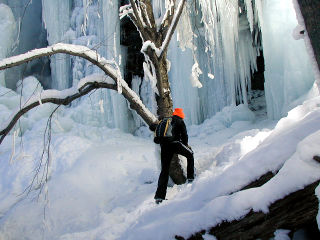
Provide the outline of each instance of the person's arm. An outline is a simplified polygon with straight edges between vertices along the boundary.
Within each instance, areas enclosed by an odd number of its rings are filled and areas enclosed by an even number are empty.
[[[181,127],[181,139],[183,144],[187,146],[188,146],[188,136],[186,126],[183,120],[181,120],[181,125],[180,123]]]

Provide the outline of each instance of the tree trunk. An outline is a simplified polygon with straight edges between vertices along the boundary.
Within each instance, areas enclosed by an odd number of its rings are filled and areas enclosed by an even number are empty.
[[[155,62],[156,73],[158,81],[157,87],[158,87],[159,94],[156,98],[158,107],[158,115],[160,118],[172,116],[173,110],[173,106],[168,75],[168,71],[166,57],[166,53],[160,59],[156,59]],[[186,176],[184,175],[180,160],[177,154],[174,154],[170,167],[169,174],[171,178],[175,184],[184,184],[186,181]]]
[[[158,107],[158,115],[160,118],[172,116],[173,110],[173,106],[170,87],[168,75],[168,69],[167,65],[166,54],[160,59],[158,59],[154,61],[155,65],[155,69],[157,78],[157,87],[159,94],[156,98]]]
[[[298,0],[298,3],[300,7],[301,12],[303,16],[306,27],[312,46],[314,53],[318,66],[319,70],[320,68],[320,16],[320,0]]]
[[[173,0],[170,9],[167,9],[163,21],[158,29],[155,22],[151,0],[139,0],[141,1],[130,0],[133,12],[128,14],[137,28],[144,43],[150,42],[153,43],[156,48],[149,46],[143,51],[146,56],[146,62],[151,61],[152,65],[150,71],[157,80],[157,86],[158,94],[156,95],[157,107],[157,113],[159,118],[172,116],[173,110],[173,105],[171,95],[171,90],[168,77],[167,54],[167,48],[176,28],[178,21],[180,18],[186,0],[182,0],[180,6],[177,10],[177,13],[174,18],[176,4],[176,0]],[[170,169],[170,176],[175,184],[181,184],[185,182],[186,178],[183,173],[179,158],[174,155]]]

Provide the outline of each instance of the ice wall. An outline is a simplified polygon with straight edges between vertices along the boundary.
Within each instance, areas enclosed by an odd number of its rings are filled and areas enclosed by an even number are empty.
[[[98,1],[74,0],[73,5],[70,23],[71,28],[67,33],[70,37],[70,41],[74,44],[83,45],[95,50],[107,59],[115,61],[121,70],[123,65],[122,63],[120,41],[120,28],[118,12],[118,0],[102,0]],[[132,119],[132,115],[123,96],[112,90],[105,89],[101,89],[80,100],[82,107],[87,108],[81,113],[74,117],[80,123],[98,126],[107,126],[113,128],[119,128],[125,131],[131,132],[134,128],[134,122]],[[75,57],[71,57],[72,69],[72,75],[73,85],[77,84],[79,80],[91,74],[101,72],[101,70],[82,58]],[[79,104],[79,102],[74,104],[75,108]]]
[[[198,105],[200,110],[196,115],[201,122],[206,118],[210,117],[227,105],[235,105],[241,103],[248,104],[248,91],[251,91],[251,73],[257,70],[256,59],[261,47],[264,53],[265,61],[265,89],[268,117],[274,119],[278,119],[285,115],[294,105],[296,100],[308,91],[312,86],[314,79],[303,40],[298,41],[294,40],[292,34],[297,22],[293,6],[291,0],[280,1],[272,0],[259,1],[261,0],[239,2],[235,0],[228,1],[206,0],[200,0],[198,8],[194,5],[189,12],[193,32],[189,37],[193,45],[191,49],[192,53],[182,58],[171,58],[171,66],[180,70],[170,72],[171,80],[174,102],[187,108],[194,108]],[[196,59],[203,73],[200,77],[203,88],[198,90],[198,95],[187,93],[188,86],[187,82],[183,86],[172,83],[188,72],[190,68],[189,58]],[[170,46],[170,57],[182,53],[172,53],[181,51],[173,41]],[[259,26],[262,33],[262,46],[258,38]],[[189,118],[194,119],[191,113],[186,113]],[[180,25],[187,21],[180,21]],[[185,93],[189,97],[182,97]],[[158,6],[162,5],[156,0]],[[198,122],[192,119],[192,123]],[[179,43],[182,40],[178,38]]]
[[[263,11],[262,15],[263,19],[262,29],[263,45],[265,60],[265,92],[267,104],[267,110],[269,118],[277,119],[285,115],[289,109],[286,108],[292,102],[307,92],[312,86],[314,79],[310,63],[306,52],[306,48],[303,40],[295,40],[292,35],[294,29],[298,24],[292,2],[292,0],[284,0],[280,1],[274,0],[268,0],[263,2]]]
[[[186,118],[188,123],[196,124],[201,122],[207,118],[212,116],[224,107],[228,105],[235,105],[241,103],[248,104],[247,94],[250,89],[251,72],[256,70],[256,59],[259,46],[252,38],[252,31],[254,22],[252,9],[250,17],[250,25],[246,15],[242,14],[237,1],[222,1],[200,0],[198,6],[188,5],[184,8],[188,14],[189,20],[183,15],[178,25],[176,37],[172,39],[169,50],[169,57],[171,64],[171,69],[169,73],[173,96],[174,105],[183,107],[186,111]],[[190,81],[191,69],[197,62],[202,73],[198,76],[203,87],[198,89],[192,87]],[[157,16],[164,12],[164,3],[155,0],[154,5],[155,11]],[[188,50],[182,52],[186,47]]]
[[[45,30],[42,23],[42,0],[0,0],[0,3],[4,3],[10,7],[16,20],[16,35],[12,41],[13,46],[9,56],[16,55],[24,53],[33,49],[47,46],[47,38]],[[45,88],[51,87],[51,78],[50,67],[48,63],[48,58],[39,58],[41,59],[36,59],[25,64],[6,70],[6,83],[8,88],[15,89],[18,81],[30,75],[35,75],[41,82]]]
[[[47,38],[49,45],[52,45],[59,42],[70,43],[70,36],[66,33],[70,27],[70,17],[72,0],[42,0],[42,15],[44,24],[47,31]],[[61,90],[70,87],[70,56],[63,54],[58,54],[51,57],[52,88]]]
[[[171,63],[171,68],[169,72],[170,85],[172,90],[173,106],[175,108],[183,108],[186,115],[187,116],[185,120],[187,124],[197,124],[201,122],[201,112],[199,98],[198,88],[192,86],[191,81],[190,83],[191,70],[194,63],[191,49],[186,49],[185,51],[177,50],[179,49],[177,41],[173,41],[170,47],[169,53],[168,57]]]
[[[250,89],[250,82],[251,72],[256,69],[256,57],[260,46],[257,40],[257,26],[261,26],[263,41],[263,46],[266,62],[266,92],[269,118],[279,118],[287,111],[285,107],[303,94],[311,87],[313,80],[306,59],[303,42],[292,40],[292,30],[297,24],[291,1],[260,0],[239,2],[235,0],[226,1],[210,0],[199,0],[199,5],[187,5],[174,37],[171,42],[168,55],[170,64],[169,76],[171,84],[174,107],[184,107],[188,124],[197,124],[210,117],[227,106],[241,103],[248,104],[247,94]],[[113,59],[122,69],[126,51],[120,45],[120,27],[118,13],[119,1],[113,0],[42,0],[42,14],[44,24],[47,30],[48,45],[58,42],[65,42],[84,45],[96,50],[108,59]],[[87,110],[73,118],[84,124],[105,125],[131,131],[142,122],[132,121],[133,117],[123,97],[110,90],[99,90],[80,101]],[[66,88],[78,82],[81,78],[100,71],[90,63],[80,58],[66,55],[58,55],[51,58],[52,86],[58,89]],[[194,67],[197,62],[202,73],[198,76],[203,88],[194,88],[190,79]],[[158,0],[153,2],[157,23],[161,22],[161,15],[166,7],[167,1]],[[142,94],[144,99],[153,97],[152,92],[137,79],[137,89],[146,89]],[[72,105],[77,108],[79,102]]]
[[[14,16],[10,7],[4,4],[0,4],[0,37],[1,41],[0,48],[0,59],[7,57],[10,52],[13,45],[15,35],[16,31],[16,24]],[[5,77],[5,73],[4,71],[0,71],[0,85],[2,86],[6,86]]]
[[[120,44],[120,30],[119,7],[119,1],[115,0],[102,0],[99,5],[102,13],[103,21],[103,32],[101,32],[99,36],[100,40],[100,44],[104,47],[101,49],[104,56],[108,59],[112,59],[117,62],[122,73],[123,73],[123,61],[126,60],[122,58],[122,54]],[[126,131],[131,131],[135,128],[134,123],[132,119],[132,114],[128,108],[128,104],[122,95],[120,95],[115,91],[109,90],[105,92],[106,96],[109,100],[106,104],[106,108],[112,107],[108,117],[112,119],[114,127],[122,129]]]

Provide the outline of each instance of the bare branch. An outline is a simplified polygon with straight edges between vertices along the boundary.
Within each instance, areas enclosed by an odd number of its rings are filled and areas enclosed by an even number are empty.
[[[159,58],[162,58],[167,49],[171,39],[173,35],[178,23],[182,13],[184,5],[185,5],[186,0],[181,0],[178,6],[178,7],[177,11],[173,17],[173,19],[170,26],[168,31],[163,42],[160,51],[161,49],[161,54]]]
[[[133,14],[131,14],[129,13],[130,18],[131,18],[138,29],[142,36],[144,41],[150,39],[150,36],[148,36],[145,30],[145,26],[146,27],[143,21],[142,16],[140,16],[137,6],[135,2],[135,0],[130,0],[131,6],[133,10]]]
[[[171,24],[175,10],[175,6],[176,0],[171,0],[171,4],[170,8],[167,8],[162,21],[160,28],[160,33],[161,31],[163,35],[166,35],[167,32],[169,27]]]
[[[141,14],[144,21],[149,27],[149,29],[153,31],[154,32],[156,32],[156,26],[153,11],[152,4],[150,0],[143,0],[139,1],[141,2],[139,6],[141,10],[142,14]]]
[[[35,101],[31,100],[31,103],[27,104],[18,110],[14,115],[10,121],[6,126],[5,128],[1,129],[0,134],[1,136],[0,141],[0,145],[6,136],[12,129],[18,120],[26,113],[32,109],[42,104],[47,103],[53,103],[59,105],[67,105],[71,103],[72,101],[85,95],[94,89],[101,88],[107,88],[116,90],[116,85],[108,84],[109,83],[104,83],[92,82],[94,83],[89,83],[84,86],[83,86],[82,90],[71,95],[69,95],[63,98],[58,97],[54,97],[42,98],[41,101]]]

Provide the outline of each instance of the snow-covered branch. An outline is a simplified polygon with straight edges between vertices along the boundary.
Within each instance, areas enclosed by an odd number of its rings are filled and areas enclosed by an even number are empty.
[[[134,0],[130,0],[132,11],[130,10],[128,13],[128,15],[131,19],[137,28],[137,29],[140,33],[143,39],[144,40],[150,39],[149,38],[146,33],[145,30],[146,25],[143,21],[143,19],[141,15],[141,10],[140,12]]]
[[[94,89],[105,88],[116,90],[126,98],[130,104],[130,107],[137,112],[148,125],[152,124],[157,122],[157,118],[145,107],[140,98],[127,84],[123,79],[119,70],[112,61],[109,61],[102,57],[96,52],[88,48],[83,46],[59,43],[46,48],[36,49],[26,53],[8,58],[0,61],[0,70],[2,70],[20,65],[31,60],[45,56],[50,56],[59,53],[63,53],[81,57],[91,62],[102,70],[107,76],[103,75],[92,75],[81,80],[77,87],[73,87],[62,91],[54,90],[46,90],[41,93],[41,97],[37,96],[31,97],[28,101],[21,105],[22,107],[16,110],[5,125],[0,127],[0,144],[8,133],[10,132],[20,117],[33,108],[44,103],[52,103],[60,105],[68,105],[74,100],[85,95]]]
[[[17,108],[9,118],[9,119],[0,129],[0,144],[1,144],[6,135],[10,132],[18,120],[26,113],[32,109],[40,105],[47,103],[53,103],[59,105],[67,105],[76,99],[81,97],[85,95],[95,89],[102,88],[106,88],[116,90],[117,88],[116,84],[112,83],[113,80],[109,81],[108,82],[106,76],[102,75],[98,76],[99,75],[85,78],[79,82],[78,86],[63,90],[60,91],[51,89],[43,91],[40,96],[34,95],[21,105],[22,107]]]
[[[113,67],[111,62],[102,57],[95,51],[87,47],[79,45],[67,44],[62,43],[58,43],[51,46],[45,48],[35,49],[26,53],[8,58],[4,59],[0,61],[0,70],[2,70],[23,64],[30,61],[40,57],[49,56],[59,53],[63,53],[84,58],[97,66],[101,69],[110,77],[116,81],[117,77],[117,70]]]
[[[160,49],[160,58],[162,57],[169,44],[172,37],[176,28],[182,13],[184,5],[185,5],[186,0],[180,0],[179,4],[177,8],[177,10],[174,15],[171,23],[169,28],[167,32],[164,40]],[[166,14],[169,16],[169,15],[167,12]],[[168,12],[168,9],[167,10]]]

